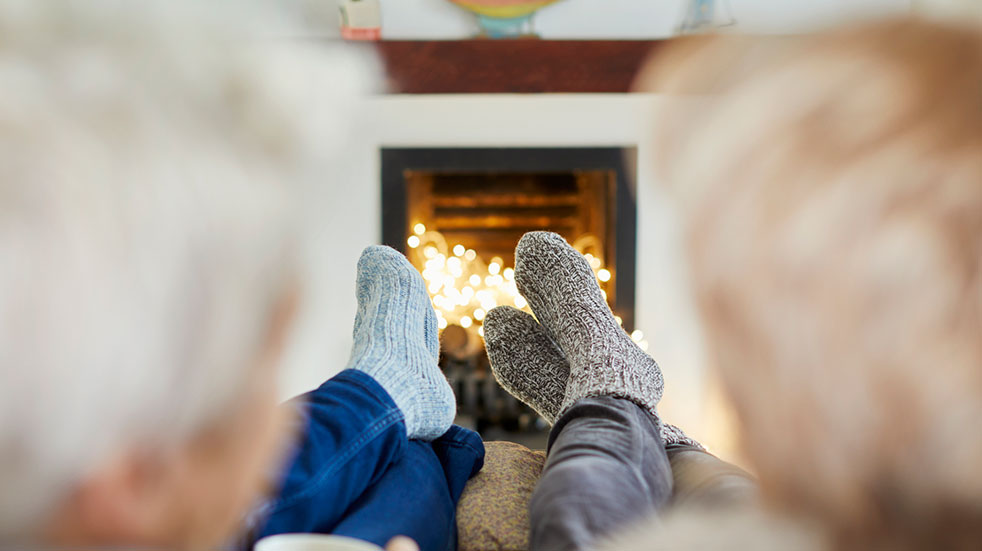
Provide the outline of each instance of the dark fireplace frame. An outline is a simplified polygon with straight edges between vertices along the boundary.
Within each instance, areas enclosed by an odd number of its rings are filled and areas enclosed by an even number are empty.
[[[616,173],[616,198],[614,206],[615,264],[617,268],[617,291],[613,308],[622,317],[624,328],[628,331],[634,330],[637,241],[637,213],[635,179],[632,171],[636,164],[636,149],[617,147],[534,148],[381,148],[381,211],[383,243],[406,253],[406,239],[408,226],[406,186],[404,172],[410,170],[441,172],[555,172],[579,170],[604,170]]]

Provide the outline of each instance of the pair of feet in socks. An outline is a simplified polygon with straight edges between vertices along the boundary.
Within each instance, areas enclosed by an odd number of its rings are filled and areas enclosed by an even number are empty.
[[[534,232],[524,235],[516,250],[515,278],[520,292],[530,305],[536,317],[511,307],[492,308],[484,322],[485,339],[492,369],[501,386],[553,423],[579,399],[592,396],[613,396],[631,400],[654,415],[663,390],[663,378],[657,363],[634,343],[616,321],[604,299],[587,260],[555,233]],[[374,246],[365,250],[358,264],[357,290],[358,306],[354,329],[354,347],[348,367],[366,372],[382,385],[405,415],[408,437],[423,440],[434,440],[449,429],[455,414],[455,397],[438,366],[439,348],[437,321],[422,277],[401,254],[388,247]],[[662,434],[666,444],[691,443],[678,429],[664,424]]]

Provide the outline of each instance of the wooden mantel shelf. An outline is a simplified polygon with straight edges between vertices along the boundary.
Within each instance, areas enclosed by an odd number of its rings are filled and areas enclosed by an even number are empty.
[[[506,40],[476,40],[457,41],[381,41],[376,44],[387,71],[391,92],[411,94],[490,93],[629,93],[634,78],[645,59],[662,41],[559,41],[528,39]]]

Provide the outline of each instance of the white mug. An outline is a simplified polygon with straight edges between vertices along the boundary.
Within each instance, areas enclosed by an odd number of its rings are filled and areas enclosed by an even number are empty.
[[[384,551],[380,547],[364,541],[348,537],[317,534],[281,534],[263,538],[255,544],[254,551]]]

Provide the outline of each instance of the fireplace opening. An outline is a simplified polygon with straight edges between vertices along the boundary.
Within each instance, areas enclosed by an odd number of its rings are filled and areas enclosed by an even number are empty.
[[[436,310],[441,331],[441,365],[457,392],[462,423],[470,424],[486,438],[509,439],[540,446],[546,425],[531,411],[501,389],[492,376],[484,350],[482,320],[494,306],[509,305],[529,311],[514,282],[514,249],[520,237],[528,231],[543,230],[558,232],[586,256],[615,315],[629,333],[633,330],[634,312],[636,209],[634,194],[627,168],[633,166],[634,150],[618,148],[386,148],[382,150],[382,242],[404,252],[423,275]]]

